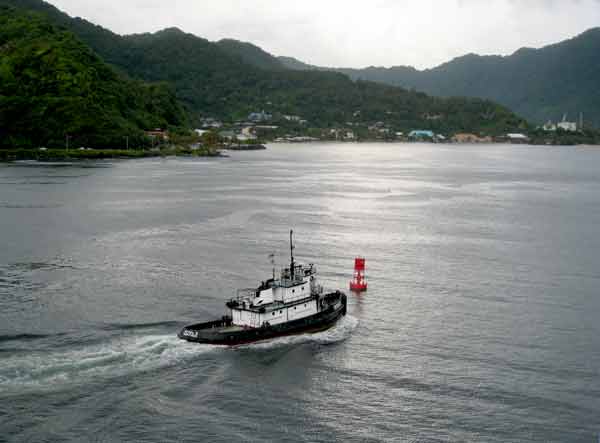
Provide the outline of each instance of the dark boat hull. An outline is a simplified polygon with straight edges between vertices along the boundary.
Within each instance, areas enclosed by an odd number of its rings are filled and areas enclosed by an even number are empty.
[[[342,317],[346,314],[346,296],[342,293],[336,302],[317,314],[290,322],[258,328],[243,328],[232,325],[230,317],[224,317],[220,320],[212,322],[187,326],[179,332],[178,337],[189,342],[232,346],[260,341],[284,336],[324,331],[330,328]]]

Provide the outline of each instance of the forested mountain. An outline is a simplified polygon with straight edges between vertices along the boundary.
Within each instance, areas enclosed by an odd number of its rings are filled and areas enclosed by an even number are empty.
[[[479,97],[493,100],[506,106],[515,112],[537,123],[542,123],[550,119],[557,121],[565,112],[575,121],[583,111],[586,120],[600,128],[600,28],[594,28],[570,40],[538,49],[522,49],[509,56],[480,56],[472,54],[457,58],[436,68],[422,71],[406,66],[399,66],[390,68],[372,67],[361,69],[321,68],[304,64],[294,59],[280,57],[279,61],[291,69],[326,69],[344,73],[352,78],[379,82],[416,90],[442,97],[456,96]]]
[[[71,33],[57,28],[41,15],[19,10],[0,4],[0,146],[8,147],[49,146],[64,146],[66,137],[70,136],[75,144],[87,146],[122,146],[125,135],[133,140],[142,138],[144,130],[159,127],[186,125],[186,116],[171,90],[165,83],[149,84],[127,78],[110,67],[88,47],[82,43]]]
[[[288,69],[281,61],[261,48],[253,44],[232,39],[222,39],[216,43],[223,50],[231,55],[239,57],[247,64],[253,65],[263,69],[278,70]]]
[[[257,53],[256,49],[229,41],[214,43],[176,29],[169,29],[153,34],[120,36],[81,19],[73,19],[41,0],[0,0],[0,4],[7,3],[45,13],[53,22],[70,30],[108,62],[132,77],[147,81],[165,81],[173,86],[179,99],[193,117],[210,116],[226,119],[245,118],[249,112],[263,110],[275,114],[279,113],[300,115],[315,127],[329,127],[357,121],[366,122],[382,121],[399,130],[426,128],[445,133],[456,131],[471,131],[498,134],[527,124],[505,108],[490,101],[478,99],[440,99],[400,88],[364,81],[354,82],[345,75],[332,72],[311,72],[266,68],[264,54],[262,62],[248,63],[248,54]]]

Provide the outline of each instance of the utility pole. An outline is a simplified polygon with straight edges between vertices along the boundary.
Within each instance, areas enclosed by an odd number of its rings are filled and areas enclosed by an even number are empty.
[[[66,150],[68,154],[69,148],[69,142],[72,137],[70,135],[66,135]]]
[[[129,136],[126,136],[124,137],[126,141],[126,150],[129,151]]]

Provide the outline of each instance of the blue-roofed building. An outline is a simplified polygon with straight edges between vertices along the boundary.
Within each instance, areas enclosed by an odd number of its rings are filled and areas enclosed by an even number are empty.
[[[409,138],[419,139],[426,138],[430,139],[434,139],[435,135],[433,131],[427,130],[414,130],[409,133]]]
[[[267,113],[263,110],[262,112],[254,112],[249,114],[248,119],[249,121],[254,122],[264,122],[269,121],[272,119],[272,115]]]

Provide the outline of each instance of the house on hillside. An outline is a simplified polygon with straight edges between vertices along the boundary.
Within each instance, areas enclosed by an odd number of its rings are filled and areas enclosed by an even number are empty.
[[[269,114],[264,111],[250,113],[248,116],[248,120],[254,123],[271,121],[273,117],[272,114]]]
[[[218,129],[222,127],[223,123],[213,118],[208,117],[210,118],[206,118],[202,119],[201,123],[201,127],[204,129],[208,128],[213,129]]]
[[[150,138],[161,141],[168,141],[169,137],[167,131],[159,128],[149,131],[145,131],[145,135]]]
[[[209,130],[199,129],[195,129],[194,132],[195,132],[197,136],[202,137],[205,133],[210,132]]]

